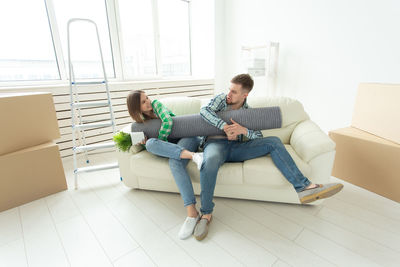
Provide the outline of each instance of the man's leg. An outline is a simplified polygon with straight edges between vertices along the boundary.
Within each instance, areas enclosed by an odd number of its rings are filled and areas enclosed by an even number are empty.
[[[226,160],[228,154],[229,148],[229,142],[226,140],[213,140],[207,142],[204,149],[203,156],[203,162],[200,171],[201,197],[201,212],[203,215],[196,227],[194,231],[194,235],[197,240],[201,240],[205,238],[208,232],[208,226],[211,220],[211,215],[213,211],[214,206],[213,199],[216,182],[218,171],[220,167]]]
[[[211,214],[215,205],[212,200],[213,200],[214,191],[217,177],[218,171],[221,165],[226,161],[228,154],[228,144],[229,144],[227,140],[213,140],[206,143],[203,154],[203,162],[200,170],[201,198],[201,209],[200,209],[203,214]]]
[[[311,184],[307,177],[304,176],[298,168],[290,155],[279,138],[274,136],[264,138],[254,139],[247,142],[234,142],[231,149],[231,153],[229,154],[228,161],[239,162],[259,157],[270,154],[274,163],[284,176],[293,186],[298,193]]]
[[[228,161],[242,161],[264,155],[270,153],[273,161],[277,167],[285,177],[294,187],[302,204],[309,203],[316,200],[329,197],[339,192],[343,187],[341,183],[319,184],[313,185],[301,172],[297,167],[295,163],[281,141],[278,137],[271,136],[269,137],[251,140],[243,143],[234,142]]]

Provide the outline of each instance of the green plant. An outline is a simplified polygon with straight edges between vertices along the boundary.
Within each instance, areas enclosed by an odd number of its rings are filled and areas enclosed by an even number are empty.
[[[124,152],[129,151],[132,145],[131,137],[129,133],[121,132],[119,132],[113,136],[113,139],[118,149]]]

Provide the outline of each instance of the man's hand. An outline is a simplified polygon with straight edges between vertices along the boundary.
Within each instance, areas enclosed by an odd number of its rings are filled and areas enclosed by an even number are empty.
[[[226,125],[224,126],[224,130],[228,138],[228,140],[236,140],[238,135],[242,134],[247,135],[247,129],[236,122],[231,118],[232,125]]]
[[[234,131],[230,131],[230,129],[231,125],[226,124],[224,127],[224,129],[223,129],[225,133],[227,136],[228,140],[236,140],[237,136],[235,134],[234,136]]]

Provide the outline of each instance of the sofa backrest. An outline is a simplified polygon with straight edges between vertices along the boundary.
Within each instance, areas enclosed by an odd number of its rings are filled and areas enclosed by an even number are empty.
[[[259,107],[279,106],[281,108],[282,116],[282,128],[276,129],[262,130],[263,135],[264,137],[271,136],[276,136],[280,138],[283,143],[288,144],[292,133],[297,124],[310,118],[304,110],[303,105],[297,100],[287,97],[273,97],[271,98],[249,97],[248,102],[249,106],[254,108]],[[203,100],[187,97],[169,97],[160,99],[161,102],[177,115],[194,114],[199,113],[200,107],[205,105],[210,101],[202,99]]]
[[[201,100],[195,98],[187,97],[168,97],[159,99],[159,100],[176,115],[181,115],[194,114],[199,113],[201,105]]]

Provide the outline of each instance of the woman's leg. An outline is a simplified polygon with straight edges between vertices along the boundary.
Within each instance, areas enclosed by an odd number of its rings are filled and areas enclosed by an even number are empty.
[[[180,155],[180,158],[183,159],[192,159],[194,154],[196,153],[194,152],[192,152],[185,149],[183,149]]]
[[[175,159],[192,159],[194,152],[191,152],[178,144],[180,143],[176,144],[164,141],[154,138],[150,138],[146,143],[146,150],[153,154],[164,157]]]
[[[189,160],[187,159],[176,159],[170,158],[169,162],[171,170],[182,197],[185,206],[187,211],[187,217],[184,222],[179,231],[178,235],[180,239],[185,239],[191,236],[193,232],[199,218],[199,214],[196,208],[196,200],[191,180],[189,175],[186,169],[186,166]],[[200,142],[200,138],[194,137],[190,138],[183,138],[177,143],[182,147],[188,150],[196,151]]]
[[[189,175],[186,169],[186,167],[189,161],[188,159],[182,159],[170,158],[169,162],[170,168],[180,192],[189,217],[194,217],[197,215],[197,211],[195,207],[196,201],[191,180]],[[188,138],[184,138],[180,139],[177,145],[186,150],[196,151],[198,147],[200,142],[200,138],[196,137],[192,137]]]

